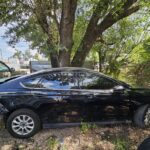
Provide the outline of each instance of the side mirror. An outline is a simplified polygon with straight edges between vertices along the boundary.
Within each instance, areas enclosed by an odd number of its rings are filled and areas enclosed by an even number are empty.
[[[124,86],[120,85],[118,85],[114,87],[114,91],[117,92],[123,91],[125,89]]]
[[[15,72],[15,69],[14,68],[10,68],[11,72],[11,73]]]

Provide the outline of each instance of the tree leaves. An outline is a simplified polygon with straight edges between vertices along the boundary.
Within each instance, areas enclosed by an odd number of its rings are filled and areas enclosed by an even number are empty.
[[[54,52],[57,59],[60,64],[65,61],[70,60],[66,63],[63,65],[68,65],[79,66],[83,65],[86,57],[97,40],[98,38],[101,39],[102,34],[110,27],[118,21],[123,18],[128,16],[139,9],[137,0],[79,0],[76,8],[76,0],[60,0],[62,1],[54,0],[0,0],[0,25],[7,25],[8,29],[6,33],[6,37],[10,39],[9,43],[14,45],[19,40],[23,38],[31,43],[31,48],[37,48],[48,56]],[[118,35],[116,33],[116,37],[110,39],[112,40],[111,43],[114,43]],[[141,4],[143,7],[147,6],[143,4],[148,3],[148,1],[142,1]],[[127,36],[128,31],[122,31],[122,35]],[[72,64],[70,57],[73,58]],[[100,41],[103,42],[103,40]]]

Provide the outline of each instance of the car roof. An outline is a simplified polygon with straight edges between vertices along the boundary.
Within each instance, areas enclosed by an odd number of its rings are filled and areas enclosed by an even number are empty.
[[[28,78],[33,77],[37,75],[45,74],[49,72],[56,71],[76,71],[77,70],[86,71],[90,72],[97,73],[110,78],[109,76],[103,74],[93,70],[85,68],[79,67],[61,67],[57,68],[53,68],[44,70],[39,70],[41,71],[34,72],[30,74],[24,75],[20,77],[16,78],[19,79]]]
[[[58,71],[76,71],[77,70],[86,71],[98,73],[102,75],[107,77],[107,76],[103,74],[93,70],[85,68],[79,67],[61,67],[57,68],[53,68],[44,70],[39,70],[41,71],[34,72],[30,74],[23,75],[13,80],[15,81],[16,80],[20,80],[34,77],[39,75],[49,73],[47,72]]]
[[[86,71],[98,73],[102,75],[105,75],[97,71],[91,69],[79,67],[60,67],[58,68],[54,68],[43,70],[42,70],[29,74],[29,76],[34,75],[40,74],[43,73],[47,73],[53,71],[76,71],[77,70]]]
[[[53,68],[39,71],[37,72],[44,72],[55,71],[59,71],[72,70],[82,70],[95,71],[87,68],[77,67],[60,67],[58,68]]]
[[[94,73],[99,74],[105,77],[118,83],[124,84],[129,86],[131,86],[122,81],[116,80],[112,78],[111,77],[97,71],[91,69],[79,67],[61,67],[57,68],[53,68],[39,71],[32,73],[28,75],[30,77],[36,75],[34,76],[39,75],[43,73],[47,73],[53,71],[70,71],[68,70],[73,71],[74,71],[78,70],[91,72]]]

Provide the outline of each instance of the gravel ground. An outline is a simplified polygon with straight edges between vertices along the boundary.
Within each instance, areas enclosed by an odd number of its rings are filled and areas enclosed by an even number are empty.
[[[32,138],[31,139],[23,140],[16,139],[10,136],[6,129],[2,128],[0,130],[0,146],[1,150],[16,150],[20,149],[29,150],[136,150],[138,145],[147,137],[150,135],[150,131],[149,129],[145,130],[133,127],[132,125],[123,125],[119,126],[112,126],[106,127],[98,126],[93,129],[89,129],[85,132],[83,133],[82,129],[79,127],[70,128],[56,129],[44,129],[37,134]]]

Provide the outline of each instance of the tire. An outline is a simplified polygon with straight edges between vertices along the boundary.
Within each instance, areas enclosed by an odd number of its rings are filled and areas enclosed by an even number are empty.
[[[13,137],[17,138],[26,139],[24,138],[29,138],[36,134],[41,128],[41,122],[38,115],[33,111],[29,109],[21,109],[17,110],[12,113],[11,113],[6,122],[6,127],[8,131]]]
[[[150,108],[149,105],[144,105],[140,107],[136,110],[136,111],[134,115],[133,122],[134,120],[134,124],[141,128],[145,128],[149,126],[149,124],[148,126],[145,122],[145,117],[148,110]]]
[[[150,150],[150,137],[148,138],[147,138],[139,145],[138,150]]]

